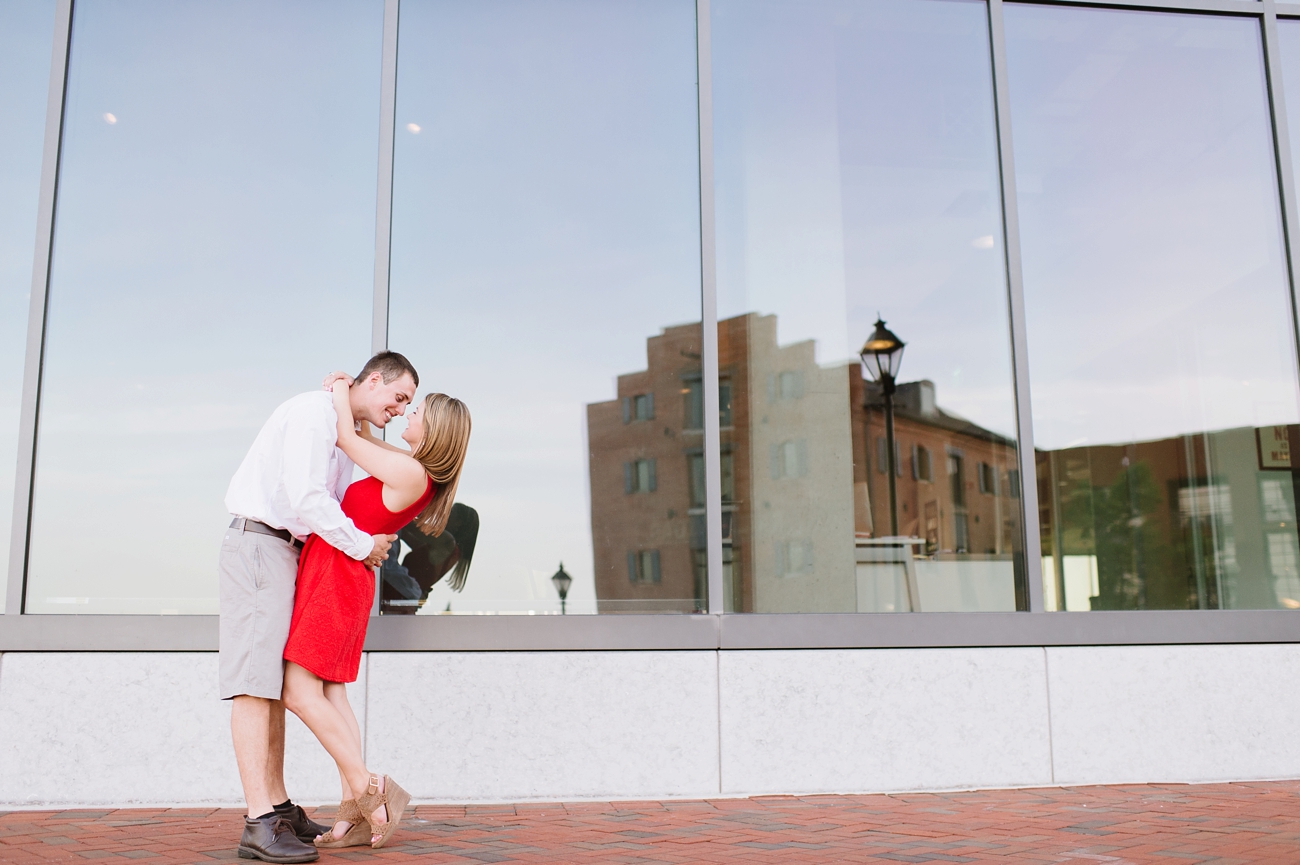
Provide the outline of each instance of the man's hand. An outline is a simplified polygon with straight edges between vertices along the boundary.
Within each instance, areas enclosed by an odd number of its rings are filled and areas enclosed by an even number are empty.
[[[373,542],[373,547],[369,556],[364,560],[366,565],[371,568],[379,567],[382,562],[388,558],[388,552],[393,542],[397,540],[397,534],[379,534],[372,536]]]
[[[334,383],[340,380],[345,381],[348,387],[351,387],[354,382],[354,378],[342,371],[335,371],[326,376],[323,381],[323,389],[330,392]]]

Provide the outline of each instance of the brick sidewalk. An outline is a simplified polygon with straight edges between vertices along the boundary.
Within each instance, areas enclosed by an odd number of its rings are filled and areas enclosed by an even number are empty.
[[[733,800],[416,807],[387,848],[322,851],[321,862],[381,860],[386,863],[727,863],[1018,863],[1300,863],[1300,781],[1192,786],[1158,785],[929,794],[780,797]],[[0,863],[27,863],[128,858],[156,865],[234,860],[241,816],[233,810],[130,809],[0,813]]]

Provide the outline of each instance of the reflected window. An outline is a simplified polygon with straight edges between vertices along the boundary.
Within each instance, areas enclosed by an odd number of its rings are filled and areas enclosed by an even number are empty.
[[[642,550],[627,553],[628,574],[629,582],[636,584],[657,584],[661,582],[660,555],[658,550]]]
[[[0,569],[8,571],[19,420],[36,231],[39,190],[53,39],[55,3],[51,0],[0,0],[0,116],[5,120],[0,125]],[[6,602],[0,598],[0,613]]]
[[[657,462],[654,458],[630,461],[624,464],[624,492],[628,494],[654,492],[657,488]]]
[[[949,452],[947,459],[947,469],[952,502],[955,507],[964,507],[966,503],[965,486],[965,460],[961,454]]]
[[[1065,610],[1264,608],[1299,606],[1294,579],[1294,466],[1298,413],[1296,362],[1259,22],[1225,17],[1007,4],[1006,28],[1019,207],[1047,608]]]
[[[634,421],[646,421],[654,418],[654,394],[638,394],[636,396],[622,397],[624,423],[630,423]]]
[[[284,399],[318,387],[326,371],[360,368],[370,353],[383,11],[382,0],[321,0],[305,16],[302,4],[285,0],[226,4],[77,0],[73,19],[42,385],[26,608],[35,613],[217,613],[216,545],[230,520],[223,503],[227,485],[265,419]]]
[[[560,560],[573,580],[567,599],[567,613],[691,612],[708,607],[694,559],[707,548],[692,455],[703,453],[703,417],[695,9],[690,0],[561,0],[534,4],[502,0],[402,0],[398,58],[389,346],[407,355],[422,373],[422,386],[462,398],[474,414],[476,433],[458,490],[458,500],[475,509],[480,519],[472,569],[461,593],[439,580],[428,592],[419,613],[560,613],[560,602],[548,579]]]
[[[732,557],[727,608],[758,613],[1025,609],[1019,505],[996,487],[986,496],[968,497],[960,468],[956,484],[935,478],[954,449],[1002,474],[1017,462],[987,7],[981,2],[918,0],[866,4],[847,0],[715,0],[711,8],[720,368],[729,386],[733,426],[725,423],[721,446],[735,459],[735,496],[728,535]],[[858,354],[880,315],[908,347],[892,391],[867,376]],[[887,441],[891,414],[896,442],[892,462]]]

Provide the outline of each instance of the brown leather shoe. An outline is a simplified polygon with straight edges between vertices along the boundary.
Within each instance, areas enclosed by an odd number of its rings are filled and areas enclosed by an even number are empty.
[[[304,843],[296,837],[293,827],[287,818],[277,814],[256,818],[245,818],[245,825],[238,849],[238,857],[245,859],[259,859],[267,862],[288,865],[317,861],[319,855],[315,848]]]
[[[289,823],[294,833],[298,839],[309,845],[313,844],[316,837],[331,832],[331,827],[316,823],[309,818],[301,806],[295,804],[285,811],[276,811],[277,815],[285,818]]]

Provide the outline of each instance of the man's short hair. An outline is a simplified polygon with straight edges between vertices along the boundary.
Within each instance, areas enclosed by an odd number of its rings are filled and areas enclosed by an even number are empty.
[[[384,351],[373,356],[365,365],[356,377],[357,382],[363,381],[376,372],[380,373],[385,384],[391,383],[406,374],[410,375],[417,388],[419,384],[419,375],[409,360],[399,353],[390,351]]]

